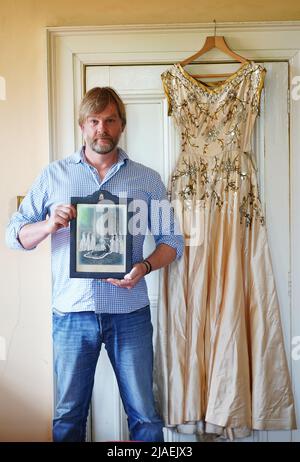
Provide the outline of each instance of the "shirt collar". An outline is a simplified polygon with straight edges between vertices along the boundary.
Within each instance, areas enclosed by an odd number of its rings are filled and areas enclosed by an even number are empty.
[[[70,157],[70,162],[72,163],[76,163],[85,162],[84,154],[85,146],[82,146],[81,148],[72,155]],[[118,147],[118,152],[119,156],[118,159],[118,163],[122,164],[126,162],[129,158],[125,151],[123,149],[119,148]]]

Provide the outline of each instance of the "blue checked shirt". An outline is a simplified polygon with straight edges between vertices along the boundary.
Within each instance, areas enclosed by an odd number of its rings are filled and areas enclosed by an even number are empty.
[[[70,203],[71,196],[83,197],[92,194],[97,190],[104,189],[115,195],[126,193],[128,197],[145,201],[148,206],[145,227],[155,231],[154,237],[156,245],[163,243],[175,248],[179,259],[183,252],[183,238],[173,222],[170,233],[157,233],[157,229],[162,229],[158,224],[160,218],[150,213],[152,201],[160,201],[167,198],[166,190],[158,173],[151,169],[129,159],[126,153],[120,149],[118,162],[112,166],[101,182],[97,170],[85,161],[84,148],[81,150],[62,160],[53,162],[44,169],[35,181],[30,190],[22,202],[20,208],[12,217],[7,227],[6,238],[8,246],[14,249],[24,249],[18,238],[19,231],[24,225],[44,220],[51,212],[56,205]],[[70,240],[70,228],[62,228],[51,235],[51,244],[52,276],[53,280],[52,289],[52,301],[53,309],[62,312],[94,311],[104,313],[127,313],[141,308],[149,304],[146,282],[143,277],[133,289],[120,288],[100,279],[69,278]],[[143,250],[144,234],[133,235],[133,251],[132,258],[133,264],[143,259]]]

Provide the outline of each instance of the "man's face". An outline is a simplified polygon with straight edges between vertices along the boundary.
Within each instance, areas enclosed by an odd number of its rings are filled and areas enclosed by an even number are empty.
[[[93,152],[100,154],[107,154],[113,151],[117,146],[121,135],[123,131],[123,125],[116,106],[114,103],[110,103],[101,113],[88,116],[85,122],[81,127],[84,139],[86,143]]]

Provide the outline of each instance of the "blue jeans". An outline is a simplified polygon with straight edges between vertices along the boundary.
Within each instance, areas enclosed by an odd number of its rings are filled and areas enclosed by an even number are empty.
[[[153,393],[153,351],[152,338],[153,328],[151,322],[150,308],[148,306],[127,314],[96,314],[92,312],[53,313],[53,324],[54,364],[57,381],[57,402],[53,425],[53,440],[57,442],[78,442],[85,441],[87,416],[93,388],[95,370],[102,343],[104,343],[117,379],[121,397],[127,417],[131,440],[157,442],[163,441],[163,423],[155,409]]]

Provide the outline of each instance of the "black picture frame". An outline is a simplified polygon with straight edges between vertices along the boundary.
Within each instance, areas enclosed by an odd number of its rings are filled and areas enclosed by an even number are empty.
[[[130,210],[129,206],[132,199],[126,198],[120,198],[104,190],[98,190],[94,194],[84,197],[71,197],[71,204],[74,205],[77,211],[77,215],[75,219],[71,220],[70,227],[70,278],[82,278],[105,279],[109,278],[122,279],[132,268],[132,235],[129,231],[129,222],[133,214]]]

